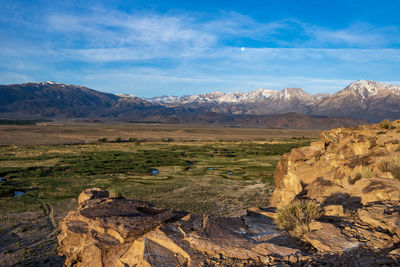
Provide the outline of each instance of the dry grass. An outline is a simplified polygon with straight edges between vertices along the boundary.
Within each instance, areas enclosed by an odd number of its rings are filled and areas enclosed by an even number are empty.
[[[279,226],[284,229],[288,230],[294,236],[299,238],[309,231],[309,225],[311,221],[320,217],[323,215],[323,211],[315,201],[309,200],[295,200],[290,203],[281,207],[277,211],[277,217],[276,221]]]
[[[129,140],[166,141],[170,140],[187,142],[188,141],[248,141],[267,140],[271,141],[276,140],[289,139],[293,137],[306,137],[317,138],[320,132],[319,130],[297,130],[275,129],[251,128],[238,128],[218,126],[169,125],[165,124],[104,123],[70,123],[50,125],[46,126],[28,125],[0,125],[0,145],[11,145],[9,144],[24,145],[55,144],[64,144],[94,142],[105,138],[109,141],[114,141],[119,138],[123,140]]]
[[[369,179],[373,177],[374,175],[374,173],[371,168],[365,167],[363,167],[361,172],[362,178]]]
[[[386,119],[384,120],[379,123],[379,127],[383,129],[392,129],[396,128],[392,125],[392,122]]]
[[[393,176],[395,179],[400,180],[400,157],[397,155],[391,158],[385,158],[379,161],[378,166],[379,170],[383,172],[390,172]]]

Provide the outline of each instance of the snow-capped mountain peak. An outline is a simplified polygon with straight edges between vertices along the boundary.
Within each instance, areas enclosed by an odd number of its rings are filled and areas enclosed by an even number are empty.
[[[347,93],[351,93],[364,99],[388,93],[400,94],[400,86],[390,85],[374,81],[366,80],[360,80],[352,83],[344,89],[343,88],[342,92]]]
[[[136,98],[136,96],[132,94],[120,94],[116,93],[118,94],[114,94],[120,97],[127,98]]]
[[[206,94],[194,95],[188,95],[179,97],[171,96],[164,96],[151,98],[147,99],[151,102],[156,102],[164,104],[178,104],[201,103],[230,103],[234,104],[241,103],[252,103],[263,102],[269,99],[284,99],[288,100],[296,98],[297,99],[303,99],[307,102],[312,102],[313,96],[307,93],[299,88],[287,88],[279,91],[260,88],[256,90],[244,93],[245,92],[236,92],[226,93],[218,91]]]
[[[41,82],[41,84],[58,84],[56,82],[52,81],[45,81]]]

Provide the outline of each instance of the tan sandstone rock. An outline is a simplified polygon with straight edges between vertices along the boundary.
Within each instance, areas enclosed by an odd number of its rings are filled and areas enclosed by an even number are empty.
[[[310,243],[314,247],[319,251],[324,252],[341,252],[351,250],[356,248],[362,245],[362,243],[356,240],[349,240],[346,236],[342,234],[340,230],[332,224],[328,223],[315,222],[310,224],[310,229],[314,229],[304,235],[304,239]]]
[[[350,128],[340,128],[326,131],[321,134],[321,141],[312,143],[309,147],[295,149],[283,156],[280,161],[274,177],[276,188],[270,200],[270,204],[275,207],[285,205],[297,198],[305,198],[315,200],[323,207],[326,218],[320,218],[321,222],[313,221],[309,227],[311,231],[303,238],[321,252],[340,253],[361,247],[367,247],[373,250],[390,248],[399,243],[400,227],[400,166],[400,132],[398,128],[392,129],[383,129],[377,125],[367,125]]]
[[[82,204],[84,201],[92,199],[101,198],[105,198],[109,197],[109,193],[106,191],[99,188],[89,188],[91,189],[87,189],[80,194],[78,198],[78,204]]]
[[[324,214],[328,216],[345,216],[344,210],[342,205],[328,205],[324,207]]]
[[[65,266],[222,266],[307,265],[311,266],[320,265],[362,266],[398,263],[398,252],[395,248],[400,247],[400,172],[400,161],[400,134],[399,129],[383,129],[375,124],[350,128],[340,128],[322,132],[320,141],[312,143],[309,147],[297,148],[282,156],[276,167],[274,178],[276,187],[270,200],[271,207],[249,208],[246,216],[231,218],[188,214],[155,208],[146,203],[133,200],[108,198],[108,192],[96,188],[85,190],[79,197],[77,210],[72,211],[60,222],[59,253],[66,256]],[[324,210],[325,215],[306,226],[311,230],[302,237],[304,243],[278,228],[274,222],[276,218],[276,208],[289,203],[298,198],[315,200]],[[315,254],[309,245],[320,251]]]
[[[283,262],[292,255],[303,255],[301,243],[277,227],[269,216],[265,216],[272,212],[259,209],[253,209],[245,216],[233,218],[185,214],[155,208],[146,203],[135,200],[85,197],[78,205],[77,209],[71,212],[60,222],[59,253],[66,256],[65,266],[194,266],[200,266],[212,261],[219,265],[226,266],[230,261],[236,265],[261,264],[270,256],[278,262]],[[91,193],[97,190],[85,190],[85,196]]]
[[[386,203],[375,203],[361,209],[358,213],[359,218],[365,223],[366,223],[373,227],[377,228],[379,227],[388,231],[400,237],[400,204]]]

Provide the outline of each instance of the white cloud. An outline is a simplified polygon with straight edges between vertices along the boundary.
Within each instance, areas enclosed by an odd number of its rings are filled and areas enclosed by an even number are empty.
[[[284,87],[302,87],[311,92],[331,92],[339,90],[349,83],[352,78],[396,80],[396,68],[400,62],[400,49],[391,48],[399,44],[400,36],[398,26],[379,27],[363,23],[357,23],[338,29],[331,29],[302,22],[292,18],[267,22],[259,22],[250,17],[232,12],[226,12],[211,19],[188,13],[129,13],[113,10],[98,8],[87,11],[85,15],[73,15],[69,13],[50,13],[41,21],[35,21],[34,30],[41,29],[34,43],[18,34],[14,39],[6,38],[0,40],[0,76],[7,75],[6,81],[47,76],[62,82],[76,82],[107,91],[120,92],[124,87],[139,95],[157,95],[170,92],[194,93],[207,92],[211,90],[252,90],[261,87],[280,89]]]
[[[141,47],[178,46],[182,48],[193,47],[207,47],[212,46],[216,43],[216,38],[213,34],[197,29],[191,24],[191,20],[183,16],[176,16],[152,14],[131,14],[111,12],[94,14],[82,17],[60,14],[56,14],[48,16],[48,22],[51,30],[57,32],[64,32],[72,39],[83,40],[88,43],[88,48],[115,48],[129,46]]]
[[[399,28],[394,26],[378,27],[370,24],[358,22],[360,23],[355,23],[346,28],[340,29],[329,29],[311,25],[304,25],[305,32],[310,38],[310,40],[304,44],[312,46],[315,45],[323,47],[330,46],[361,48],[384,48],[395,44],[399,44],[400,32]]]

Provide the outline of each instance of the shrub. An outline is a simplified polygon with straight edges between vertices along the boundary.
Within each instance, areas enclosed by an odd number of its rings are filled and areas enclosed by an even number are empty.
[[[380,127],[384,129],[391,129],[395,128],[389,120],[385,119],[386,120],[381,121],[379,124]]]
[[[398,156],[397,156],[393,158],[391,164],[390,171],[394,177],[395,179],[400,180],[400,157]]]
[[[109,194],[110,198],[121,199],[119,198],[124,198],[121,191],[122,191],[120,187],[118,186],[113,186],[106,190],[110,193]]]
[[[366,179],[368,179],[373,178],[371,177],[375,174],[374,173],[370,168],[364,167],[362,169],[362,177]]]
[[[383,172],[390,172],[393,176],[395,179],[400,180],[400,157],[397,156],[391,159],[382,159],[378,164],[378,168]]]
[[[137,145],[140,145],[141,142],[142,141],[136,138],[129,138],[129,142],[134,142],[136,146]]]
[[[390,162],[388,160],[382,159],[378,162],[378,169],[383,172],[389,172],[390,168]]]
[[[106,138],[102,138],[98,139],[99,144],[100,143],[104,143],[108,142],[108,139]]]
[[[287,230],[296,237],[300,238],[309,231],[309,225],[311,221],[320,217],[323,215],[323,212],[319,205],[313,200],[306,200],[295,200],[288,204],[281,207],[277,210],[277,217],[276,221],[278,225],[282,228]]]
[[[354,178],[353,178],[350,176],[348,176],[348,182],[349,184],[354,185],[355,183],[356,182],[361,179],[362,179],[363,175],[364,174],[359,173],[358,172]]]
[[[400,180],[400,166],[398,165],[394,165],[391,170],[391,172],[395,179]]]

